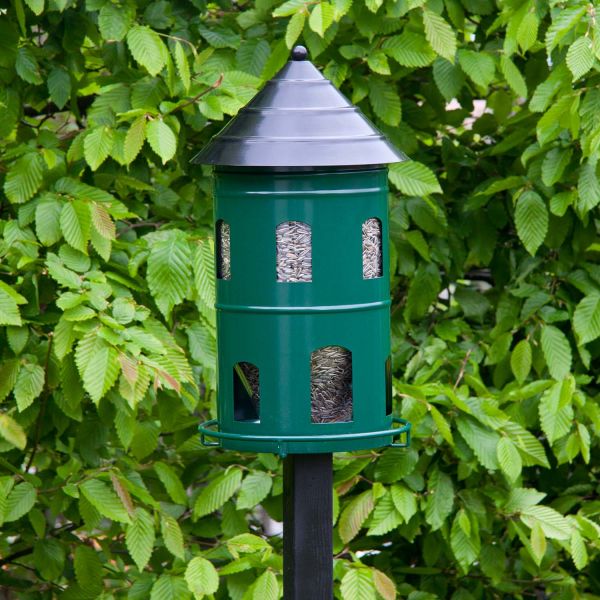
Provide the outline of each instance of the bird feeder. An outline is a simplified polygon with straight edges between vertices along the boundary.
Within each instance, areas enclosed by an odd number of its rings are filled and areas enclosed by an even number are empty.
[[[411,425],[392,415],[387,180],[387,165],[405,158],[307,59],[306,49],[296,46],[291,60],[192,161],[214,166],[214,193],[218,362],[217,419],[201,424],[202,443],[240,451],[277,453],[281,455],[346,451],[385,446],[407,446]]]

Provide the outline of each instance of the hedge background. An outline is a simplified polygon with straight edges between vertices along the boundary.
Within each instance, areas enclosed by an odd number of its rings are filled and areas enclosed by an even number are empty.
[[[393,315],[396,412],[415,423],[414,445],[409,451],[389,450],[336,455],[335,595],[346,600],[394,599],[600,598],[598,451],[600,412],[596,371],[600,363],[600,277],[598,228],[600,125],[600,27],[595,3],[537,0],[374,0],[206,2],[202,0],[4,0],[0,5],[0,517],[0,586],[4,598],[183,600],[194,597],[270,600],[281,596],[281,538],[266,536],[258,503],[275,520],[281,519],[281,463],[271,455],[251,456],[202,448],[195,430],[200,419],[215,415],[215,356],[209,171],[189,165],[189,158],[284,64],[296,39],[306,44],[316,65],[414,160],[391,168]]]

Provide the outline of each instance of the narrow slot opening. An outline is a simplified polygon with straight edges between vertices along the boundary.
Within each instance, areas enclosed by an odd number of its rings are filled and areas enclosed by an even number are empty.
[[[380,219],[374,217],[366,220],[362,225],[362,248],[363,270],[363,279],[370,279],[382,277],[383,273],[382,246],[382,225]]]
[[[312,235],[311,228],[308,224],[298,221],[288,221],[278,225],[276,229],[277,264],[277,282],[312,282]]]
[[[311,418],[313,423],[349,422],[353,420],[352,367],[352,355],[349,350],[340,346],[328,346],[315,350],[311,355]]]
[[[386,396],[386,416],[391,416],[393,407],[392,402],[393,391],[392,386],[392,365],[391,356],[388,357],[385,363],[385,374]]]
[[[259,421],[260,417],[260,393],[259,370],[257,366],[248,362],[240,362],[235,364],[233,369],[234,389],[234,419],[237,421]]]
[[[230,225],[222,220],[218,220],[216,224],[216,232],[217,264],[217,278],[220,279],[227,280],[231,279],[231,261],[230,244],[231,240],[230,231]]]

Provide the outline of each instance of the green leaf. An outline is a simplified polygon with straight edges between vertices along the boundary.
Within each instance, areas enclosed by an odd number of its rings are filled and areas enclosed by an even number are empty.
[[[31,9],[34,14],[38,16],[42,14],[44,10],[44,0],[25,0],[25,2],[30,9]]]
[[[429,168],[422,164],[415,161],[406,161],[391,165],[389,171],[390,180],[394,186],[398,188],[403,194],[407,195],[416,196],[442,192],[441,188],[435,175]]]
[[[596,167],[597,161],[591,159],[584,162],[580,169],[580,171],[577,188],[579,194],[579,198],[577,204],[583,214],[585,214],[594,208],[600,201],[600,183],[597,176],[597,171]]]
[[[11,417],[7,414],[0,414],[0,435],[8,442],[21,450],[25,449],[27,442],[27,437],[22,427]]]
[[[112,130],[105,126],[101,126],[93,129],[85,136],[84,143],[84,156],[87,163],[93,171],[97,170],[100,166],[108,157],[112,149],[114,136]]]
[[[506,436],[502,436],[499,440],[497,446],[497,457],[500,468],[509,480],[511,482],[513,482],[520,476],[522,468],[522,462],[520,454],[515,445],[510,438]]]
[[[303,12],[298,12],[293,14],[288,23],[286,29],[285,42],[286,40],[286,46],[290,49],[292,48],[300,36],[304,27],[306,19],[306,14]]]
[[[45,169],[45,162],[39,154],[30,152],[21,157],[10,166],[4,182],[4,191],[9,201],[15,204],[19,204],[24,203],[34,196],[41,186]]]
[[[168,55],[167,51],[159,35],[147,26],[135,25],[127,32],[127,44],[134,59],[152,75],[155,76],[159,74],[167,63]]]
[[[60,217],[62,205],[54,194],[45,194],[42,198],[36,208],[35,216],[36,232],[37,236],[41,243],[46,246],[50,246],[56,243],[62,238],[62,234],[60,226]]]
[[[537,565],[539,566],[547,550],[547,542],[542,528],[539,522],[533,521],[531,528],[530,543],[533,557]]]
[[[202,489],[195,502],[193,511],[195,519],[209,514],[220,508],[233,496],[240,486],[242,478],[242,472],[238,467],[233,467],[210,482],[207,486]]]
[[[546,235],[548,230],[549,217],[545,203],[537,193],[531,190],[527,190],[520,195],[517,201],[515,212],[515,222],[518,236],[529,253],[533,256],[544,241]]]
[[[124,523],[130,523],[131,521],[128,513],[122,502],[118,497],[113,490],[108,487],[104,482],[96,479],[89,479],[80,484],[79,488],[86,499],[100,514],[112,520]]]
[[[170,127],[161,119],[155,119],[147,123],[146,134],[148,141],[151,147],[162,160],[163,165],[174,156],[177,148],[177,141],[175,135]]]
[[[480,540],[473,522],[468,517],[468,515],[463,509],[457,513],[452,525],[450,539],[450,544],[455,557],[464,572],[468,572],[470,566],[478,559],[480,551]],[[468,524],[466,532],[462,521]]]
[[[530,488],[511,488],[506,504],[505,504],[504,509],[508,514],[521,512],[540,503],[546,496],[546,494]]]
[[[582,6],[576,6],[571,8],[563,8],[555,13],[552,23],[546,32],[545,43],[549,57],[555,46],[559,44],[562,40],[581,19],[586,11],[586,7]]]
[[[90,237],[91,219],[90,210],[88,204],[79,200],[74,200],[64,204],[61,211],[59,220],[61,231],[69,245],[87,255],[87,248]]]
[[[375,584],[373,580],[372,572],[366,568],[350,568],[342,579],[340,590],[342,595],[342,600],[376,600],[376,591]]]
[[[526,83],[523,76],[511,59],[504,55],[501,56],[500,66],[501,70],[509,85],[518,97],[527,98],[528,92]]]
[[[458,64],[453,64],[447,60],[442,58],[437,58],[433,65],[433,78],[442,96],[449,102],[456,96],[462,87],[465,81],[464,75]]]
[[[573,327],[578,339],[578,344],[586,344],[600,337],[600,294],[594,293],[587,296],[580,301],[575,310],[573,317]]]
[[[395,504],[390,493],[386,492],[378,501],[376,505],[370,520],[370,526],[367,535],[374,536],[383,535],[395,529],[398,525],[402,523],[403,519],[402,515],[397,510]]]
[[[173,307],[178,304],[188,295],[192,273],[191,264],[192,259],[190,245],[182,234],[177,231],[171,231],[166,234],[165,238],[152,244],[150,254],[148,258],[148,270],[147,277],[150,290],[161,312],[168,318]]]
[[[456,36],[453,30],[443,17],[428,9],[423,9],[423,21],[427,40],[435,52],[444,58],[453,63],[456,54],[457,46]]]
[[[531,527],[535,522],[539,523],[546,537],[551,539],[564,540],[570,539],[571,535],[571,528],[568,522],[562,515],[552,508],[544,506],[533,506],[522,511],[521,516],[521,520],[527,525]]]
[[[560,181],[566,168],[570,163],[573,153],[571,148],[554,148],[545,155],[542,165],[542,180],[545,186],[551,186]]]
[[[37,568],[43,579],[50,581],[54,580],[60,577],[64,570],[65,556],[64,546],[58,540],[50,538],[39,540],[34,545],[33,560]]]
[[[29,407],[37,397],[41,394],[44,387],[45,379],[45,374],[44,370],[41,366],[34,364],[23,364],[19,370],[14,390],[14,394],[18,409],[22,411]]]
[[[534,45],[537,40],[537,37],[539,25],[539,21],[534,9],[532,6],[532,10],[526,13],[519,25],[516,36],[517,41],[523,53],[530,49]]]
[[[490,470],[495,470],[499,468],[497,457],[497,445],[500,437],[498,433],[483,425],[471,418],[464,416],[460,416],[456,421],[459,432],[474,453],[481,465]]]
[[[185,555],[183,536],[178,521],[166,513],[161,516],[161,533],[166,547],[174,556],[183,560]]]
[[[200,23],[198,30],[201,36],[214,48],[231,48],[236,49],[240,44],[240,35],[228,28],[212,26],[208,27]]]
[[[454,502],[454,488],[450,477],[438,469],[434,469],[429,477],[428,484],[428,492],[425,509],[425,518],[431,527],[433,531],[440,529],[451,512]]]
[[[152,587],[150,598],[150,600],[187,600],[191,597],[185,580],[181,577],[170,575],[161,575],[156,581]]]
[[[471,79],[475,84],[486,89],[493,80],[495,72],[495,64],[493,58],[489,55],[483,52],[478,52],[470,50],[462,49],[458,51],[458,58],[460,65],[463,70]]]
[[[384,80],[376,77],[369,78],[369,99],[374,112],[383,122],[389,125],[396,126],[401,122],[401,105],[399,96],[395,88]]]
[[[187,57],[182,43],[178,42],[175,42],[173,53],[179,76],[185,90],[188,91],[191,84],[191,79],[190,70]]]
[[[557,382],[544,393],[539,403],[539,415],[541,427],[547,438],[549,443],[552,444],[557,440],[568,434],[572,426],[573,411],[570,404],[562,405],[561,400],[562,382]]]
[[[288,0],[282,4],[278,7],[272,13],[274,17],[281,17],[290,16],[296,13],[301,9],[305,8],[305,0]]]
[[[32,509],[36,500],[36,490],[29,482],[23,482],[14,487],[7,497],[4,516],[4,522],[10,522],[18,520]]]
[[[519,383],[523,384],[530,372],[532,364],[532,355],[531,346],[527,340],[522,340],[517,343],[511,354],[510,363],[513,374]]]
[[[132,15],[128,5],[118,5],[108,2],[101,7],[98,17],[98,24],[100,32],[104,40],[109,41],[122,41],[127,34],[132,22]]]
[[[20,313],[17,305],[27,302],[25,300],[21,301],[16,300],[14,296],[11,292],[10,288],[1,282],[0,283],[0,325],[8,325],[21,326],[22,324]]]
[[[592,47],[592,40],[586,36],[580,36],[569,48],[566,58],[566,63],[573,75],[573,80],[577,80],[587,73],[592,68],[595,59]]]
[[[328,2],[321,1],[319,4],[317,4],[311,12],[308,23],[310,28],[323,38],[325,33],[333,22],[334,10],[333,6]]]
[[[0,402],[2,402],[11,392],[16,382],[18,373],[19,371],[20,363],[18,359],[13,359],[11,360],[4,360],[0,362]],[[0,316],[2,313],[2,295],[3,291],[0,286]]]
[[[385,40],[381,46],[387,55],[391,57],[403,66],[410,67],[425,67],[431,64],[435,60],[436,56],[426,39],[421,35],[408,31],[404,31],[401,35],[393,36]]]
[[[85,389],[96,404],[100,401],[117,380],[120,372],[120,367],[117,350],[93,331],[78,343],[75,357],[77,366]]]
[[[577,529],[572,530],[570,544],[570,553],[576,568],[581,571],[587,566],[589,559],[586,545],[581,535]]]
[[[551,376],[557,380],[562,380],[568,375],[571,369],[572,357],[571,348],[568,340],[564,333],[559,329],[553,326],[546,325],[542,328],[541,339],[541,343],[544,356]]]
[[[251,509],[257,506],[270,492],[272,484],[272,479],[267,473],[260,471],[254,471],[245,477],[241,487],[237,502],[237,510]]]
[[[416,498],[414,492],[410,490],[405,486],[401,484],[393,484],[390,489],[391,497],[397,510],[406,523],[416,514],[417,510]]]
[[[367,59],[367,63],[371,71],[379,74],[386,75],[390,75],[390,69],[387,57],[383,51],[383,50],[378,49],[373,51],[368,55]]]
[[[435,406],[431,405],[429,407],[429,411],[438,430],[441,435],[450,445],[454,444],[451,428],[448,422],[445,418]]]
[[[146,116],[142,115],[133,121],[125,137],[123,154],[126,164],[130,164],[137,157],[143,146],[146,136]]]
[[[138,507],[135,510],[131,523],[127,526],[125,540],[128,551],[140,571],[142,571],[148,563],[150,559],[155,541],[154,520],[152,516],[142,508]]]
[[[69,74],[64,68],[55,68],[50,71],[47,82],[50,98],[59,109],[63,109],[71,96],[71,79]]]
[[[215,594],[219,586],[219,575],[211,562],[201,557],[194,557],[188,564],[185,573],[185,577],[189,590],[198,597],[201,598],[205,595]]]
[[[27,46],[21,46],[17,52],[15,67],[16,72],[21,79],[33,85],[39,85],[43,83],[43,79],[40,72],[40,68],[35,55],[31,48]]]
[[[368,490],[353,498],[341,513],[338,525],[338,529],[340,537],[344,543],[350,542],[359,532],[364,522],[374,509],[374,502],[372,490]]]
[[[116,227],[104,205],[93,201],[89,206],[91,217],[91,221],[96,232],[103,238],[110,240],[114,240],[116,237]]]
[[[162,462],[156,462],[154,465],[154,469],[158,477],[169,495],[174,502],[186,506],[187,504],[187,495],[183,485],[174,470],[168,465]]]
[[[396,600],[397,596],[397,591],[396,586],[392,580],[383,572],[373,568],[372,573],[373,579],[377,593],[385,600]]]
[[[98,553],[88,546],[80,544],[75,548],[74,559],[74,567],[77,580],[82,590],[88,595],[95,597],[101,593],[103,582],[103,565]]]

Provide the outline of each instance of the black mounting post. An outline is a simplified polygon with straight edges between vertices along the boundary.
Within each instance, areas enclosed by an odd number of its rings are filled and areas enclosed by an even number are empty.
[[[284,463],[284,600],[333,600],[333,540],[332,533],[333,505],[332,488],[333,484],[332,461],[332,453],[322,454],[298,454],[286,456]]]

